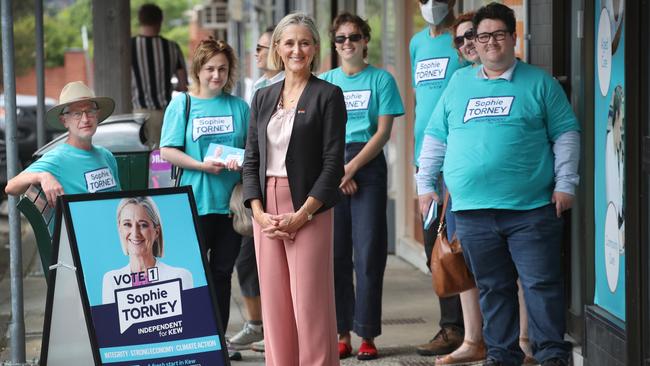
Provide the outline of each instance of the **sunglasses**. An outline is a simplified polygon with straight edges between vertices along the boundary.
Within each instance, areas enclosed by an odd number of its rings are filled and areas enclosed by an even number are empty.
[[[419,3],[423,5],[425,5],[430,1],[428,0],[419,0]],[[448,3],[448,0],[437,0],[437,2],[442,3]]]
[[[465,40],[472,40],[475,38],[475,34],[473,30],[467,30],[462,36],[458,36],[454,38],[454,47],[458,49],[464,45]]]
[[[351,43],[352,42],[356,42],[360,41],[363,37],[363,35],[361,34],[352,34],[348,36],[339,35],[334,37],[334,42],[338,44],[342,44],[346,42],[345,41],[349,39]]]
[[[256,51],[257,53],[262,52],[260,51],[264,49],[268,49],[271,47],[260,45],[258,44],[256,47]]]

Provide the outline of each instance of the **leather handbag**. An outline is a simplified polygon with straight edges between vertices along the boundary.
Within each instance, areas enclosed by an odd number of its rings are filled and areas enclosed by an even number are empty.
[[[448,239],[445,219],[445,215],[449,199],[449,191],[445,196],[440,222],[437,232],[437,236],[432,251],[430,266],[432,274],[432,281],[434,290],[439,297],[447,297],[452,296],[473,288],[476,286],[473,276],[468,268],[463,255],[463,251],[460,242],[454,233],[451,243]]]
[[[233,222],[233,227],[236,232],[243,236],[253,236],[252,211],[244,206],[242,187],[242,183],[240,182],[235,185],[230,198],[229,207],[232,214]]]

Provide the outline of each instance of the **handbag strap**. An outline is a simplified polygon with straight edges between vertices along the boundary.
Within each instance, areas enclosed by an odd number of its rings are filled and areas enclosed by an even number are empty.
[[[185,135],[187,131],[187,127],[189,123],[189,119],[191,107],[191,100],[189,92],[184,92],[186,101],[185,104],[185,122],[183,132],[183,146],[178,148],[182,151],[185,151]],[[173,179],[175,183],[174,184],[175,187],[179,187],[181,178],[183,171],[182,167],[176,166],[172,166],[171,172],[171,179]]]
[[[445,225],[445,220],[447,207],[450,196],[449,192],[446,188],[445,191],[445,197],[443,201],[443,204],[441,216],[439,222],[438,233],[440,233],[440,232]]]
[[[189,119],[191,107],[191,99],[189,93],[190,92],[184,92],[186,98],[185,111],[185,128],[183,129],[184,133],[185,135],[186,133],[187,127],[189,123]],[[184,134],[183,143],[183,151],[185,148],[185,136]]]

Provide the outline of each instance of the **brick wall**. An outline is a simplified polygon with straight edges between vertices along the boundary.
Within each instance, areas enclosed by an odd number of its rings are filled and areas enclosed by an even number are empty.
[[[53,99],[58,100],[61,90],[68,82],[80,80],[89,85],[89,81],[86,75],[86,66],[84,52],[81,50],[70,50],[65,52],[64,66],[60,67],[48,68],[45,71],[45,96]],[[33,69],[26,74],[16,78],[16,90],[17,94],[32,95],[36,95],[36,71]],[[90,72],[92,73],[92,63]]]

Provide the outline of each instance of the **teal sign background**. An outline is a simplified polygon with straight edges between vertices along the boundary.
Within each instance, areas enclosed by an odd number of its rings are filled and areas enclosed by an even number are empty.
[[[625,322],[625,198],[625,146],[624,142],[625,130],[625,87],[624,0],[597,0],[595,7],[595,81],[594,85],[595,177],[595,272],[596,277],[594,303]]]

